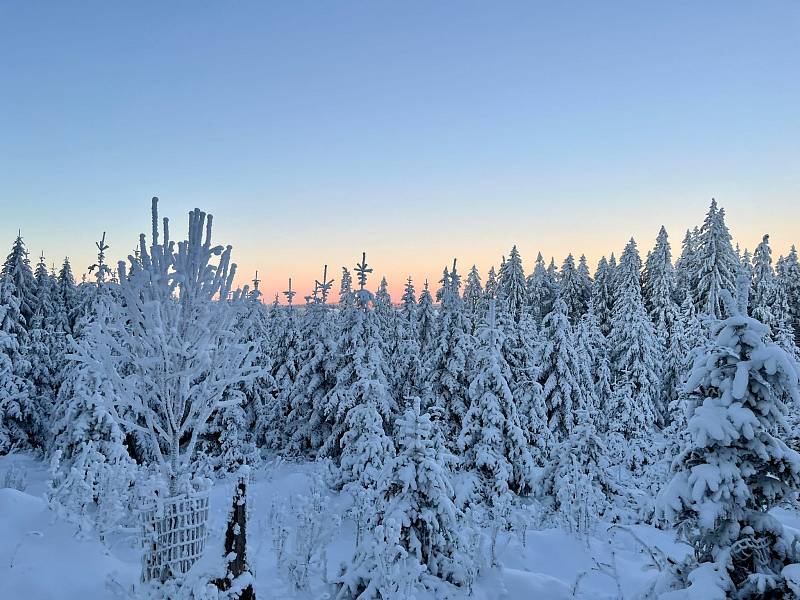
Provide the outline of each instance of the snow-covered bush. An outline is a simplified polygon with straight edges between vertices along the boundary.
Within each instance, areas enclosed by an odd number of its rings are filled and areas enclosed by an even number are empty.
[[[316,478],[307,494],[293,497],[289,508],[292,525],[292,532],[289,539],[289,549],[285,564],[285,571],[294,589],[298,591],[308,591],[310,587],[310,577],[313,572],[325,583],[327,576],[327,547],[339,525],[339,519],[330,506],[330,500],[320,479]]]

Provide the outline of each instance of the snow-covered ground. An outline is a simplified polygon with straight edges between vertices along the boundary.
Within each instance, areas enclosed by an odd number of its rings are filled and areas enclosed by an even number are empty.
[[[28,455],[0,457],[0,485],[13,464],[27,473],[24,491],[8,488],[0,489],[0,597],[4,600],[68,600],[122,597],[138,581],[140,566],[134,531],[103,542],[97,539],[77,539],[74,526],[57,519],[43,498],[48,478],[46,465]],[[600,525],[595,536],[586,542],[557,529],[528,530],[524,546],[519,534],[512,534],[502,539],[500,557],[503,567],[480,576],[473,597],[487,599],[631,598],[654,574],[648,554],[634,537],[675,557],[686,551],[674,541],[674,534],[638,524],[626,530]],[[310,592],[296,592],[277,565],[270,523],[272,507],[287,507],[293,495],[306,494],[314,480],[314,464],[275,463],[254,472],[249,490],[250,522],[248,529],[249,557],[255,572],[258,598],[318,598],[325,592],[320,572],[313,572]],[[343,516],[328,548],[328,575],[335,576],[339,563],[349,558],[354,545],[354,525],[344,515],[350,504],[348,495],[331,493],[330,514]],[[233,486],[233,480],[219,481],[211,491],[210,535],[205,557],[208,561],[221,554],[223,534]],[[783,510],[780,515],[789,526],[800,526],[800,516]],[[611,576],[615,569],[619,579]]]

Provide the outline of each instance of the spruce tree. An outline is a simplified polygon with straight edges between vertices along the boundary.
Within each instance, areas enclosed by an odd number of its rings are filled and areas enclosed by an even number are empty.
[[[724,220],[724,209],[718,209],[716,201],[712,199],[711,205],[699,233],[696,255],[696,263],[697,271],[694,278],[695,284],[693,295],[698,311],[719,318],[725,316],[724,307],[722,300],[722,291],[727,290],[733,297],[736,292],[737,261],[731,242],[731,237]]]
[[[406,322],[415,330],[414,335],[417,335],[416,329],[418,320],[418,305],[413,281],[410,275],[405,285],[403,295],[401,301],[401,313]]]
[[[751,292],[749,298],[750,314],[756,319],[770,327],[772,339],[792,354],[797,354],[797,349],[794,342],[794,331],[792,325],[792,317],[786,289],[780,282],[773,269],[768,235],[764,235],[753,256]],[[781,270],[785,271],[785,267],[780,266]]]
[[[460,280],[454,259],[452,272],[445,271],[445,276],[442,281],[442,299],[432,346],[425,367],[428,374],[427,382],[435,404],[443,410],[448,427],[447,432],[449,439],[453,440],[461,429],[462,421],[467,409],[467,394],[471,379],[470,370],[474,345],[474,339],[469,332],[470,325],[465,316],[463,302],[460,293]]]
[[[534,317],[526,313],[518,324],[503,310],[497,312],[497,322],[502,334],[501,354],[510,371],[508,382],[517,410],[521,424],[526,434],[532,455],[537,464],[544,464],[551,437],[547,422],[547,413],[541,386],[538,382],[539,366],[536,361],[536,351],[539,341]]]
[[[772,311],[772,307],[775,299],[776,285],[772,262],[771,249],[769,245],[769,235],[765,234],[755,251],[752,260],[752,273],[751,292],[749,298],[750,313],[754,318],[771,327],[775,325]]]
[[[367,264],[364,256],[356,268],[360,288],[354,292],[355,305],[342,312],[341,336],[337,344],[336,383],[325,399],[325,414],[331,425],[331,433],[321,449],[321,455],[335,457],[340,467],[340,485],[350,484],[374,488],[384,463],[394,451],[394,447],[385,430],[390,427],[398,406],[390,394],[385,357],[382,353],[379,326],[373,307],[375,298],[366,288],[368,274],[372,271]]]
[[[793,359],[777,345],[768,341],[768,327],[738,312],[731,293],[723,291],[724,311],[733,315],[711,325],[712,345],[697,357],[687,387],[699,395],[688,422],[688,444],[675,462],[673,479],[662,493],[660,504],[663,515],[676,525],[681,536],[692,545],[694,552],[677,570],[676,587],[688,587],[705,573],[714,572],[717,590],[706,589],[703,593],[738,598],[791,597],[782,569],[799,558],[793,544],[787,545],[783,525],[768,511],[784,501],[795,496],[800,486],[800,455],[788,448],[781,438],[786,432],[787,401],[799,402],[797,367]]]
[[[5,454],[13,450],[30,448],[40,439],[44,422],[42,415],[35,403],[35,391],[30,381],[31,365],[24,352],[28,343],[28,336],[20,309],[21,301],[14,288],[14,277],[6,277],[0,280],[0,454]]]
[[[654,249],[648,253],[642,277],[642,293],[647,311],[657,331],[671,331],[677,310],[675,303],[676,290],[675,275],[672,263],[671,249],[666,229],[662,226],[659,232]]]
[[[16,239],[0,271],[0,278],[9,280],[12,285],[10,289],[18,301],[18,309],[24,320],[25,326],[29,326],[34,313],[36,301],[36,283],[31,268],[27,249],[20,233]]]
[[[113,392],[101,371],[86,363],[70,361],[67,365],[63,383],[59,390],[52,421],[52,443],[49,449],[52,478],[48,495],[52,505],[75,523],[84,535],[96,530],[102,535],[112,531],[129,517],[133,508],[134,497],[132,485],[136,479],[136,465],[129,451],[127,436],[114,416],[108,397]],[[89,326],[82,337],[75,342],[90,354],[96,352],[93,326]],[[98,318],[105,318],[105,313]]]
[[[38,262],[34,273],[35,291],[33,307],[33,314],[39,312],[43,321],[48,322],[52,322],[55,317],[56,310],[55,301],[55,296],[57,296],[55,279],[49,273],[42,253]]]
[[[594,411],[590,416],[596,429],[602,433],[608,429],[608,409],[612,393],[611,388],[612,381],[608,341],[602,333],[591,303],[588,311],[581,319],[576,331],[576,345],[581,358],[581,363],[583,370],[583,376],[586,382],[583,386],[585,390],[591,390],[591,405]]]
[[[526,287],[528,298],[528,303],[537,325],[541,325],[544,318],[551,310],[555,297],[555,282],[551,279],[551,275],[548,271],[541,253],[538,253],[534,268],[526,281]]]
[[[665,407],[660,404],[662,399],[659,375],[659,363],[662,351],[652,323],[646,313],[641,294],[640,281],[641,263],[635,241],[631,239],[621,257],[616,276],[616,292],[610,340],[612,372],[616,385],[630,385],[635,404],[639,407],[640,417],[636,423],[628,423],[628,434],[634,437],[641,437],[652,428],[654,424],[663,422]]]
[[[428,414],[422,411],[419,398],[414,398],[396,425],[398,448],[397,456],[389,461],[378,491],[380,509],[376,520],[379,525],[389,519],[394,519],[400,526],[399,540],[407,554],[425,568],[423,581],[431,590],[438,590],[438,584],[430,578],[458,584],[463,582],[465,557],[463,540],[464,516],[455,504],[455,496],[448,464],[454,461],[442,445],[436,431],[437,425]]]
[[[293,299],[296,292],[292,290],[292,283],[290,278],[288,289],[283,292],[287,300],[287,307],[276,307],[275,310],[280,311],[282,317],[275,323],[280,327],[273,332],[274,347],[271,352],[270,369],[271,382],[274,382],[274,396],[271,407],[267,407],[268,420],[274,424],[280,424],[279,428],[274,426],[266,434],[266,443],[274,449],[286,449],[288,432],[282,427],[291,410],[292,398],[292,391],[302,365],[302,349],[303,341],[300,329],[300,316],[294,306]]]
[[[383,355],[387,358],[395,354],[397,342],[396,333],[397,325],[395,321],[398,313],[393,309],[391,297],[388,288],[388,282],[384,276],[381,280],[379,287],[374,296],[374,307],[375,317],[377,321]],[[390,384],[394,385],[393,377],[390,377]]]
[[[391,393],[398,403],[404,404],[409,397],[426,397],[428,391],[427,374],[421,354],[416,332],[416,324],[412,323],[401,317],[394,320],[395,328],[392,334],[395,343],[391,354],[388,358],[390,371],[393,375],[391,379]]]
[[[253,365],[259,373],[251,380],[240,384],[238,388],[244,396],[242,404],[245,415],[245,421],[248,431],[242,434],[248,449],[241,454],[247,455],[252,442],[257,446],[264,444],[269,432],[279,424],[272,422],[270,411],[274,406],[273,402],[277,392],[276,385],[272,375],[273,346],[268,323],[268,308],[263,304],[256,273],[253,291],[241,307],[242,312],[239,321],[243,341],[253,345],[255,350]]]
[[[427,279],[426,279],[419,299],[417,321],[417,337],[419,342],[421,354],[423,358],[423,362],[427,362],[429,356],[433,349],[435,341],[435,335],[437,316],[434,306]]]
[[[549,429],[556,442],[562,441],[571,433],[574,423],[575,410],[587,404],[585,398],[587,391],[584,386],[583,372],[584,368],[566,312],[567,308],[564,301],[558,297],[555,303],[553,309],[544,319],[539,350],[537,357],[539,365],[539,382],[542,387]]]
[[[66,318],[61,325],[67,333],[71,332],[77,319],[76,311],[77,307],[77,291],[69,260],[66,256],[57,277],[57,287]]]
[[[27,343],[24,349],[26,359],[29,364],[28,379],[31,400],[38,425],[31,433],[31,445],[43,449],[49,441],[48,425],[52,413],[59,384],[59,379],[62,368],[62,358],[65,348],[63,336],[57,334],[43,318],[41,310],[37,310],[33,317]]]
[[[327,304],[327,292],[320,291],[318,281],[316,299],[307,310],[304,316],[304,334],[300,351],[300,369],[294,382],[291,394],[290,411],[288,417],[289,447],[293,451],[313,458],[331,434],[330,422],[324,415],[326,399],[336,384],[337,353],[336,333],[333,315]],[[327,268],[323,277],[323,286],[333,282],[326,282]],[[347,311],[353,310],[351,306],[343,310]]]
[[[374,296],[374,308],[377,317],[382,326],[388,330],[390,326],[389,321],[391,320],[392,310],[392,303],[391,296],[388,289],[388,282],[386,277],[382,277],[379,287]]]
[[[698,271],[697,258],[699,230],[696,227],[694,231],[687,229],[682,242],[681,254],[675,264],[675,299],[677,303],[681,304],[687,295],[691,294],[693,296],[696,292],[696,278]]]
[[[498,281],[497,274],[493,265],[489,270],[486,283],[484,288],[483,301],[480,314],[485,314],[485,310],[488,310],[489,300],[498,296]]]
[[[508,260],[504,261],[499,273],[497,292],[497,299],[502,308],[515,322],[519,323],[523,316],[527,305],[526,281],[521,257],[515,244],[511,250]]]
[[[481,311],[483,304],[484,291],[482,285],[480,275],[474,263],[469,272],[464,286],[463,299],[466,312],[470,319],[473,325],[473,330],[476,328],[481,318]]]
[[[585,276],[581,275],[576,268],[572,254],[569,254],[562,265],[560,273],[559,284],[560,294],[567,307],[567,315],[571,323],[577,324],[581,317],[587,310],[591,290]]]
[[[788,254],[786,257],[778,274],[778,279],[779,285],[783,288],[789,309],[791,321],[795,336],[795,344],[800,346],[800,261],[798,261],[798,254],[794,245],[792,245]]]
[[[339,305],[343,308],[353,303],[352,280],[351,274],[346,267],[342,267],[342,274],[340,282],[339,299]]]
[[[207,452],[211,455],[211,463],[223,472],[236,473],[243,465],[257,466],[261,460],[257,447],[269,431],[270,440],[286,437],[272,435],[273,429],[278,428],[283,432],[285,427],[283,421],[274,421],[274,415],[268,413],[274,408],[274,398],[277,392],[271,373],[271,363],[270,344],[266,337],[266,318],[259,288],[260,281],[256,271],[252,291],[246,287],[241,292],[243,300],[234,305],[238,311],[237,328],[241,333],[241,340],[254,348],[253,366],[259,370],[257,376],[230,389],[226,394],[226,405],[221,407],[214,415],[208,429],[207,437],[209,441]]]
[[[610,333],[613,309],[614,298],[612,277],[613,273],[606,258],[602,257],[599,262],[595,274],[592,290],[592,305],[594,313],[601,331],[606,338]]]
[[[704,345],[704,338],[702,326],[697,318],[691,297],[687,295],[677,314],[666,351],[662,372],[662,386],[666,411],[664,422],[668,424],[675,422],[679,424],[685,420],[685,409],[686,395],[684,391],[685,383],[691,368],[693,353]]]
[[[616,490],[608,474],[609,468],[605,445],[596,428],[592,415],[597,413],[596,408],[590,405],[575,409],[575,422],[572,432],[558,446],[544,474],[544,490],[552,499],[552,510],[560,523],[566,530],[579,536],[588,536],[594,529],[597,522],[610,507],[610,498]]]
[[[534,464],[509,385],[510,370],[502,355],[503,334],[496,323],[494,302],[490,302],[486,323],[480,329],[478,335],[480,342],[477,359],[476,374],[469,387],[469,407],[463,419],[458,445],[465,464],[473,467],[477,471],[480,496],[492,507],[496,507],[508,501],[508,493],[523,494],[530,492],[533,486]]]

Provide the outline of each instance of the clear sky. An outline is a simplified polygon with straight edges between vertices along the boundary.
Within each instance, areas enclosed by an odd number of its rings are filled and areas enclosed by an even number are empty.
[[[284,287],[289,274],[304,294],[327,261],[337,278],[341,264],[352,266],[365,249],[377,275],[387,274],[396,296],[406,275],[436,279],[453,256],[484,271],[516,242],[528,268],[539,250],[560,262],[568,251],[587,254],[592,264],[634,235],[645,253],[664,223],[677,251],[685,228],[700,222],[713,195],[725,209],[734,238],[752,249],[765,231],[771,233],[775,257],[800,239],[800,4],[797,0],[628,2],[306,1],[266,2],[36,2],[4,0],[0,6],[0,244],[9,246],[20,227],[32,253],[58,262],[68,253],[78,274],[93,261],[94,241],[106,229],[113,257],[127,255],[149,223],[149,197],[159,195],[163,213],[173,217],[173,238],[184,225],[186,212],[196,205],[215,214],[217,241],[232,244],[243,279],[259,268],[268,294]]]

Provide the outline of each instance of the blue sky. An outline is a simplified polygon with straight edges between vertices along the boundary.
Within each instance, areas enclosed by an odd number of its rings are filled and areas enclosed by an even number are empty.
[[[0,243],[9,244],[20,227],[32,251],[59,260],[69,253],[79,273],[93,260],[93,241],[106,229],[113,256],[125,255],[148,225],[149,197],[160,195],[163,211],[181,222],[194,205],[215,213],[218,241],[232,244],[243,275],[259,268],[270,290],[279,289],[291,273],[302,292],[324,263],[353,265],[365,249],[378,274],[387,274],[397,291],[406,274],[435,277],[454,255],[485,270],[516,242],[530,265],[538,250],[560,261],[568,251],[585,252],[593,264],[601,254],[620,250],[632,234],[646,250],[663,222],[677,247],[686,227],[700,222],[712,195],[727,209],[733,235],[750,248],[768,231],[778,255],[800,236],[800,1],[763,2],[136,2],[0,2]]]

